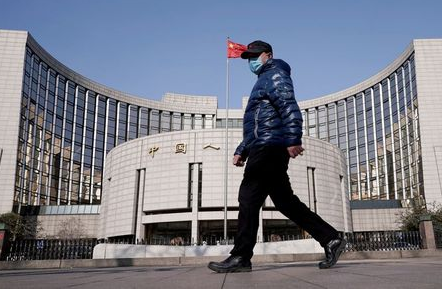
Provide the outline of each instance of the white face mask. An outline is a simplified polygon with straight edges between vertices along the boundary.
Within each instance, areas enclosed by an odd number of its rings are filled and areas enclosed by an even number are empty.
[[[250,58],[249,61],[249,67],[251,71],[252,72],[257,75],[258,75],[263,65],[261,58],[262,57],[257,57],[255,58]]]

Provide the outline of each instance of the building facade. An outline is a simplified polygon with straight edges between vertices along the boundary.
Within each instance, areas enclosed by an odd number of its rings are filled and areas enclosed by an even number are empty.
[[[217,97],[190,96],[175,94],[166,94],[161,101],[138,98],[104,86],[86,78],[66,67],[42,48],[28,32],[0,30],[0,131],[0,213],[15,211],[24,214],[35,214],[53,226],[61,215],[81,216],[92,224],[91,233],[96,233],[102,200],[105,196],[103,173],[107,154],[124,143],[136,139],[151,138],[175,131],[210,130],[225,127],[225,111],[217,109]],[[413,40],[399,57],[376,75],[348,89],[323,97],[300,102],[304,118],[304,134],[330,143],[340,148],[347,164],[347,196],[350,201],[353,229],[359,231],[381,229],[386,218],[390,220],[391,227],[395,227],[393,219],[394,213],[415,203],[423,205],[442,201],[442,180],[438,171],[442,161],[442,138],[439,133],[442,122],[442,39]],[[242,110],[230,110],[229,127],[242,128]]]
[[[422,152],[419,125],[419,118],[416,79],[415,56],[413,52],[408,52],[400,58],[400,64],[388,68],[364,85],[330,96],[303,103],[304,131],[307,135],[319,138],[339,146],[347,159],[349,179],[349,199],[354,200],[400,200],[423,199],[424,191],[424,183],[422,165]]]
[[[225,147],[225,129],[204,129],[188,131],[167,133],[135,139],[116,147],[107,155],[104,178],[103,195],[100,214],[100,238],[133,237],[140,239],[147,239],[151,244],[167,242],[175,238],[183,239],[184,243],[213,244],[223,239],[224,227],[225,185],[224,181]],[[316,138],[305,137],[303,141],[307,149],[303,156],[290,163],[288,173],[291,178],[293,191],[307,206],[342,232],[352,231],[352,225],[349,202],[347,195],[346,161],[343,154],[338,147]],[[303,235],[303,233],[276,210],[270,198],[266,199],[261,214],[258,241],[269,241],[277,239]],[[232,240],[236,231],[238,211],[238,191],[243,175],[243,168],[230,166],[228,171],[227,212],[227,234]],[[242,129],[230,129],[228,151],[233,151],[242,139]]]

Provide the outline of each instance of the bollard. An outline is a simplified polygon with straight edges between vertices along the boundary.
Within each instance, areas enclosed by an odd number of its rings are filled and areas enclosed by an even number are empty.
[[[428,214],[420,216],[419,221],[420,219],[419,228],[420,234],[422,238],[422,245],[424,249],[436,249],[435,237],[433,225],[431,218],[431,215]]]

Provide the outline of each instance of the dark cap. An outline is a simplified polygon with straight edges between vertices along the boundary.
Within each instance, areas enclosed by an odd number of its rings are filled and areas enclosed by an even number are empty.
[[[258,40],[252,42],[247,46],[247,50],[241,53],[241,58],[243,59],[247,59],[255,57],[258,57],[261,53],[266,52],[268,52],[273,53],[271,45],[265,42]]]

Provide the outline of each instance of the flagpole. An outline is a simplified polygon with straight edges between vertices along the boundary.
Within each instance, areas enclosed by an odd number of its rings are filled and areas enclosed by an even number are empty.
[[[228,129],[229,106],[229,58],[227,55],[226,74],[226,116],[225,121],[226,119],[225,136],[225,148],[224,177],[224,240],[226,245],[228,244],[227,235],[227,205],[228,183]],[[227,37],[227,44],[229,41],[229,37]]]

